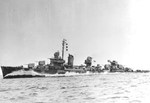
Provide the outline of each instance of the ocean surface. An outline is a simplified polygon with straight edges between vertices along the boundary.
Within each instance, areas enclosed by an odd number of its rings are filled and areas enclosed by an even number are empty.
[[[150,73],[103,73],[99,74],[73,74],[57,75],[49,76],[42,78],[30,78],[10,79],[4,79],[0,78],[0,103],[150,103]]]

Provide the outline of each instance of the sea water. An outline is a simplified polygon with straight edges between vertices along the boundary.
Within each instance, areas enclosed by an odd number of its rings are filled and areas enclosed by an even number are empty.
[[[47,77],[41,78],[29,78],[7,79],[0,79],[0,103],[149,103],[150,101],[150,74],[148,73],[111,73],[89,74],[91,73],[83,74],[68,74],[70,73],[63,75],[47,75]]]

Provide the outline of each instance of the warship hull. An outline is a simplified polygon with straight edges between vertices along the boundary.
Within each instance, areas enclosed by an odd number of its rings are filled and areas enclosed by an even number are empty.
[[[51,69],[49,70],[42,71],[34,70],[34,71],[38,73],[45,74],[65,74],[67,72],[64,70],[59,70],[55,69]]]
[[[3,66],[2,65],[1,70],[2,68],[3,78],[25,78],[40,77],[45,77],[45,74],[65,74],[67,72],[82,73],[86,73],[88,71],[94,73],[93,71],[89,70],[85,70],[85,68],[77,68],[79,69],[75,68],[65,68],[65,67],[60,69],[52,67],[46,68],[31,69],[27,68],[19,67],[7,67]]]
[[[4,79],[6,75],[11,73],[15,71],[18,71],[24,69],[20,66],[16,67],[6,66],[1,66],[1,68],[3,77]]]
[[[37,76],[33,75],[27,74],[29,75],[13,75],[5,76],[4,79],[19,78],[27,78],[40,77],[46,77],[43,75],[44,76],[36,75]]]
[[[23,68],[22,66],[14,67],[6,66],[2,66],[1,68],[3,76],[3,78],[25,78],[40,77],[44,77],[44,75],[40,74],[37,73],[32,70],[30,70],[27,68]]]

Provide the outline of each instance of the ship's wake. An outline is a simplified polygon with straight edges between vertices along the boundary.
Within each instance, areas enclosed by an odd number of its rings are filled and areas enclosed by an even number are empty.
[[[43,74],[47,77],[63,77],[76,76],[80,76],[93,75],[100,74],[98,73],[93,73],[89,72],[83,73],[69,72],[64,73],[66,74]]]

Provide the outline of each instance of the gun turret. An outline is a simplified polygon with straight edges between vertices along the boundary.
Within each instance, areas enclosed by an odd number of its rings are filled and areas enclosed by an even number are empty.
[[[35,65],[34,63],[29,63],[28,66],[29,67],[25,69],[29,70],[27,69],[33,69]]]
[[[45,61],[40,61],[37,63],[41,66],[45,65]]]
[[[118,62],[114,60],[112,61],[108,60],[109,63],[113,66],[117,66],[118,64]]]

